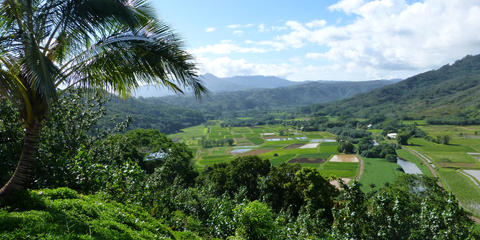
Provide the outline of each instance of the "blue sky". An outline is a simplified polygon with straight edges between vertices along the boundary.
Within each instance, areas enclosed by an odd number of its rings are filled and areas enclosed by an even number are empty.
[[[186,49],[194,55],[202,73],[209,72],[222,77],[238,75],[273,75],[293,80],[363,80],[389,78],[404,78],[451,62],[468,54],[477,54],[480,50],[480,38],[478,32],[480,28],[480,0],[430,0],[418,1],[396,0],[275,0],[222,0],[157,0],[152,2],[157,10],[160,18],[170,25],[184,40]]]

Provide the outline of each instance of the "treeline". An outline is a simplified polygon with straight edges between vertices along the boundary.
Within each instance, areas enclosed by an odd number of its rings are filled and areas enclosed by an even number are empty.
[[[220,147],[227,146],[233,146],[234,142],[235,141],[231,138],[223,139],[209,139],[204,136],[199,140],[199,145],[200,145],[204,148]]]
[[[222,117],[229,113],[250,110],[264,111],[269,110],[294,108],[305,105],[317,103],[321,103],[333,101],[349,97],[361,92],[365,92],[393,83],[390,81],[368,81],[364,82],[324,81],[319,82],[313,82],[287,87],[281,87],[273,89],[256,89],[245,91],[241,91],[218,93],[213,93],[205,97],[198,101],[192,96],[173,96],[159,98],[172,105],[195,109],[207,114],[213,115],[217,118]]]
[[[198,111],[180,106],[174,106],[157,98],[134,98],[120,99],[117,97],[112,96],[105,106],[107,110],[106,116],[97,123],[104,128],[112,128],[116,123],[120,122],[129,117],[131,120],[128,129],[147,128],[156,129],[164,133],[173,133],[177,132],[181,129],[192,126],[198,125],[206,121],[206,117]]]

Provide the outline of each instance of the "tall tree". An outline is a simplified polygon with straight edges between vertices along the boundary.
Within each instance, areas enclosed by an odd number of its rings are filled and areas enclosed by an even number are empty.
[[[4,196],[14,191],[28,187],[31,181],[32,171],[35,167],[40,133],[43,121],[47,117],[50,107],[66,89],[73,87],[112,92],[124,97],[128,96],[130,91],[143,84],[155,84],[179,92],[186,88],[193,90],[197,97],[207,90],[196,77],[196,69],[191,56],[183,50],[181,42],[168,26],[157,19],[151,6],[145,0],[2,0],[0,4],[0,97],[10,99],[17,104],[25,127],[25,137],[18,165],[10,180],[0,190],[0,196]]]

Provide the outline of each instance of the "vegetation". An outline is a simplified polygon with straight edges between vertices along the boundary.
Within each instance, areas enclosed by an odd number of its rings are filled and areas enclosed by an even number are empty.
[[[386,81],[348,82],[333,82],[326,81],[322,82],[315,82],[287,87],[271,89],[257,89],[245,91],[238,91],[212,94],[198,102],[194,101],[194,97],[182,96],[171,96],[159,98],[169,104],[198,110],[209,115],[227,117],[233,114],[246,111],[251,112],[261,112],[265,113],[272,110],[279,109],[283,111],[288,107],[292,108],[311,104],[328,102],[349,97],[362,92],[367,92],[373,89],[391,84],[392,82]]]
[[[66,89],[73,87],[97,90],[109,90],[123,96],[142,83],[162,85],[181,92],[177,84],[192,88],[197,95],[206,90],[195,77],[195,66],[190,62],[191,56],[182,50],[179,39],[161,22],[157,19],[146,2],[108,1],[59,1],[32,1],[22,2],[10,1],[2,3],[0,27],[2,34],[0,44],[2,49],[1,64],[2,71],[0,85],[1,97],[10,99],[20,110],[20,117],[25,127],[24,143],[16,170],[8,182],[0,190],[0,195],[7,195],[24,188],[31,183],[32,172],[37,164],[36,157],[38,151],[43,121],[47,118],[52,105],[58,102],[58,97],[65,91],[59,89],[60,84]]]
[[[480,239],[480,230],[469,218],[480,215],[480,179],[466,172],[480,168],[479,126],[448,126],[435,124],[472,124],[478,121],[478,106],[472,103],[478,89],[480,55],[467,57],[450,66],[415,76],[397,84],[335,103],[297,107],[302,105],[342,98],[389,84],[385,81],[355,83],[337,82],[306,83],[284,88],[214,94],[202,103],[191,103],[192,97],[176,97],[121,100],[110,97],[111,93],[127,96],[132,89],[142,84],[162,85],[175,91],[190,90],[198,97],[205,91],[189,54],[182,49],[179,39],[155,17],[146,1],[86,1],[5,1],[0,8],[1,47],[0,66],[0,183],[5,185],[0,191],[0,239],[341,239]],[[399,157],[420,169],[421,174],[406,174],[405,167]],[[398,133],[397,137],[385,137],[391,133]]]
[[[106,104],[107,113],[105,117],[98,122],[99,127],[104,128],[111,128],[117,123],[129,118],[132,119],[127,129],[131,130],[140,128],[149,129],[156,129],[163,133],[169,134],[177,132],[184,128],[198,125],[206,121],[206,117],[201,113],[195,110],[186,108],[181,106],[172,106],[159,99],[153,98],[133,98],[123,99],[113,96]]]
[[[320,107],[314,107],[325,113],[340,116],[350,116],[368,118],[375,115],[394,116],[399,119],[422,119],[426,118],[429,124],[471,125],[480,123],[478,104],[476,100],[478,98],[480,77],[480,55],[469,56],[457,61],[451,65],[446,65],[436,70],[423,73],[409,78],[401,82],[365,93],[356,96],[342,101],[327,104]]]

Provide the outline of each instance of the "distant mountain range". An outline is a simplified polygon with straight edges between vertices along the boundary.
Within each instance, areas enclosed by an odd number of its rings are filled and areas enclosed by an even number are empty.
[[[468,124],[470,119],[480,119],[480,55],[474,56],[467,56],[451,65],[446,65],[436,70],[426,72],[409,78],[398,83],[380,88],[370,92],[357,95],[351,98],[336,102],[325,104],[323,111],[336,115],[348,115],[366,118],[378,115],[394,116],[404,118],[437,118],[446,119],[453,124]]]
[[[290,86],[265,89],[254,89],[238,91],[211,93],[198,101],[192,96],[166,96],[159,99],[169,104],[199,110],[205,113],[209,113],[218,115],[227,112],[250,110],[265,110],[302,106],[317,103],[323,103],[342,99],[353,96],[359,93],[367,92],[397,82],[389,80],[378,80],[374,81],[321,81],[301,82]],[[242,77],[237,79],[246,79]]]
[[[239,76],[223,78],[217,77],[212,74],[207,74],[199,76],[199,77],[203,82],[206,87],[211,93],[228,92],[257,89],[272,89],[282,87],[287,87],[300,85],[310,83],[335,83],[335,81],[319,80],[321,81],[291,81],[277,77],[271,76]],[[142,86],[135,91],[133,95],[136,97],[153,97],[172,96],[179,95],[174,93],[169,89],[152,86]],[[400,80],[396,79],[389,82],[397,82]],[[184,92],[189,93],[188,89]],[[340,83],[344,81],[336,81]]]
[[[269,89],[281,87],[292,86],[304,83],[305,82],[297,82],[291,81],[276,77],[270,76],[240,76],[224,78],[220,78],[215,76],[211,74],[206,74],[199,77],[210,92],[214,93],[221,92],[227,92],[244,90],[255,89]],[[165,88],[161,88],[153,86],[142,86],[135,91],[134,96],[139,97],[158,97],[172,95],[176,94]]]

